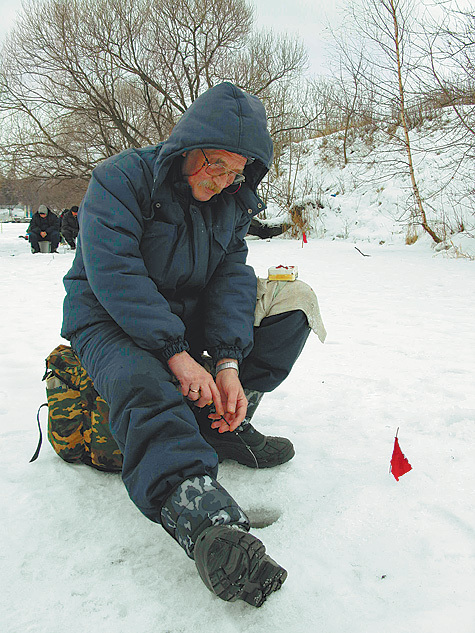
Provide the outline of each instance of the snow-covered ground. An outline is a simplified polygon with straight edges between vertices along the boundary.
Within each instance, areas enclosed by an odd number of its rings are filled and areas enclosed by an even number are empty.
[[[289,570],[288,581],[260,610],[240,602],[227,604],[214,597],[201,582],[193,564],[163,529],[144,518],[130,502],[119,476],[61,462],[46,440],[38,461],[28,463],[37,443],[36,410],[45,399],[43,376],[45,357],[60,341],[62,278],[72,262],[73,253],[30,255],[28,243],[17,238],[26,226],[7,224],[0,227],[1,298],[0,397],[0,630],[4,633],[190,633],[306,633],[311,630],[323,633],[473,633],[475,629],[474,469],[475,371],[475,266],[472,261],[435,256],[425,239],[408,248],[401,241],[379,245],[377,241],[355,243],[367,257],[363,257],[351,242],[310,239],[307,245],[287,239],[249,240],[250,262],[262,276],[270,265],[298,264],[301,277],[316,289],[329,338],[323,346],[313,334],[287,382],[264,399],[254,421],[263,432],[290,436],[297,450],[292,462],[271,470],[255,471],[227,462],[220,467],[220,480],[245,509],[275,518],[273,525],[253,531],[265,542],[269,553]],[[414,469],[396,482],[388,469],[397,428],[401,447]]]

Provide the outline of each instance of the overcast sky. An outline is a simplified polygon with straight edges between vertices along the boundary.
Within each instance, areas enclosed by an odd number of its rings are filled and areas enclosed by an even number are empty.
[[[328,24],[335,26],[339,20],[339,13],[346,0],[284,0],[254,0],[253,4],[256,11],[256,22],[259,26],[272,28],[276,32],[286,32],[299,35],[303,41],[309,53],[310,68],[311,74],[325,74],[326,56],[330,54],[331,46],[328,31]]]
[[[328,29],[329,25],[334,29],[340,24],[343,8],[349,4],[349,0],[250,0],[255,9],[256,21],[256,26],[270,28],[279,33],[287,33],[299,35],[303,41],[309,54],[310,67],[309,72],[314,75],[328,74],[328,58],[332,52],[333,48]],[[0,0],[0,41],[10,29],[22,5],[22,0]],[[419,6],[425,4],[431,14],[438,11],[435,6],[439,0],[419,0]],[[445,4],[457,4],[462,7],[469,7],[473,4],[473,0],[446,0]]]
[[[337,19],[337,7],[342,6],[345,0],[294,0],[251,0],[256,12],[256,26],[272,28],[276,32],[286,32],[299,35],[302,39],[309,53],[312,74],[323,74],[325,47],[324,39],[326,34],[327,19],[331,19],[333,24]],[[10,30],[22,5],[22,0],[0,0],[0,40]]]
[[[21,7],[21,0],[0,0],[0,38],[2,39],[11,27],[18,11]]]

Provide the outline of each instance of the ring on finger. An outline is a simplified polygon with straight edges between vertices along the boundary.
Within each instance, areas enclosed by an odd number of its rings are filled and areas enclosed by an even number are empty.
[[[190,386],[189,391],[189,392],[194,393],[200,393],[200,389],[192,389]]]

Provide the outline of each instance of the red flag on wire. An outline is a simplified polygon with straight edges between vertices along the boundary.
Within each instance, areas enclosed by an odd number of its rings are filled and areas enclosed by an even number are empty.
[[[305,231],[302,231],[302,237],[303,243],[307,244],[307,237]]]
[[[394,447],[392,456],[390,464],[390,470],[394,477],[398,481],[401,476],[412,470],[412,467],[403,453],[400,448],[397,436],[399,430],[398,428],[395,438]]]

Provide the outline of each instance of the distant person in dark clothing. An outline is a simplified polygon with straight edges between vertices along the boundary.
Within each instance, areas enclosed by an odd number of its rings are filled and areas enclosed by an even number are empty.
[[[250,225],[247,232],[248,235],[256,236],[262,239],[269,239],[276,236],[280,235],[286,231],[289,227],[283,224],[272,226],[267,225],[261,222],[257,218],[252,218]]]
[[[40,252],[39,241],[49,241],[51,244],[51,252],[56,254],[60,239],[59,224],[59,219],[56,214],[51,211],[44,205],[40,205],[37,213],[34,214],[27,230],[31,247],[32,253],[36,253]]]
[[[62,224],[63,218],[68,211],[69,213],[70,209],[68,208],[64,208],[62,212],[59,215],[60,229],[60,233],[62,233]]]
[[[76,247],[76,241],[78,234],[79,230],[79,226],[77,217],[78,213],[78,206],[72,206],[71,209],[65,211],[62,216],[61,223],[61,231],[62,235],[73,251]]]

